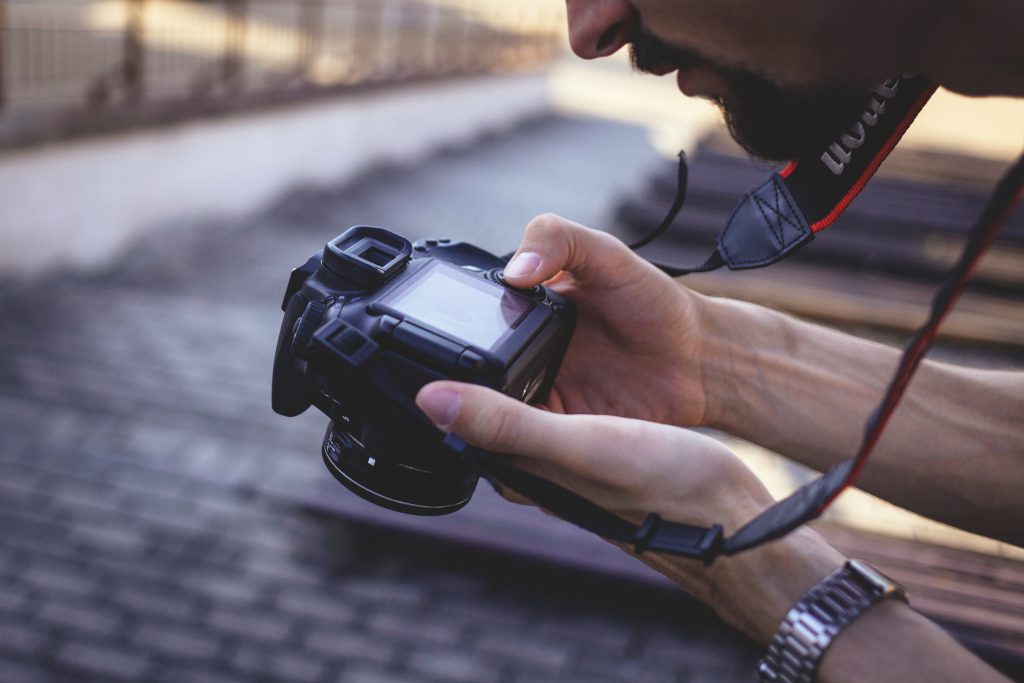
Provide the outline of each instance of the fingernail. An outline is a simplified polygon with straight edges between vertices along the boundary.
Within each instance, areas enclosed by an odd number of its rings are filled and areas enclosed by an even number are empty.
[[[419,406],[428,417],[436,424],[441,427],[448,427],[454,422],[458,415],[461,403],[461,396],[453,391],[443,389],[429,392],[422,396],[418,402]]]
[[[539,268],[541,261],[540,255],[533,252],[525,252],[517,255],[504,269],[504,275],[507,277],[517,278],[527,276],[533,273]]]

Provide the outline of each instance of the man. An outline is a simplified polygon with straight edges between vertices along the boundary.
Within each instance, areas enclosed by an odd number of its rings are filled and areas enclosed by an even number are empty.
[[[896,351],[749,304],[700,296],[662,274],[612,237],[549,214],[533,220],[505,274],[511,284],[525,287],[546,281],[578,303],[580,323],[545,411],[478,387],[442,381],[423,388],[417,403],[439,426],[569,488],[635,523],[652,511],[669,520],[705,526],[723,522],[728,535],[774,502],[756,477],[719,442],[680,427],[708,426],[740,436],[822,471],[855,453],[866,418],[881,396],[899,358]],[[632,44],[636,67],[657,74],[675,73],[681,91],[721,103],[734,136],[753,153],[773,159],[794,158],[835,136],[850,103],[893,75],[916,72],[960,93],[1024,96],[1024,4],[1016,0],[967,0],[900,2],[700,0],[567,0],[571,46],[581,58],[599,58]],[[1024,544],[1024,374],[967,370],[926,360],[857,485],[902,507],[953,525],[1019,545]],[[791,608],[846,560],[813,531],[803,527],[783,539],[706,566],[698,562],[655,555],[641,558],[716,609],[720,616],[765,646]],[[814,665],[818,681],[995,681],[1003,678],[902,602],[887,599],[854,616]]]

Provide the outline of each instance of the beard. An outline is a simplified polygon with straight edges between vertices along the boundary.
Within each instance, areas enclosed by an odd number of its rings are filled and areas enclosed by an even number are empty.
[[[728,86],[728,96],[708,98],[721,109],[731,137],[752,156],[773,161],[786,161],[818,156],[859,118],[869,102],[870,93],[858,89],[842,88],[784,88],[753,72],[717,64],[690,50],[668,44],[646,29],[641,29],[634,39],[631,49],[631,61],[636,71],[647,72],[666,67],[707,69],[718,75]]]

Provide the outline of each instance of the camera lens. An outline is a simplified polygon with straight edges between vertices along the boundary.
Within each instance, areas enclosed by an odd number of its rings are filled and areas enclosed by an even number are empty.
[[[365,430],[358,437],[346,431],[339,423],[331,422],[325,435],[322,451],[325,464],[334,477],[351,491],[368,501],[399,512],[429,516],[442,515],[457,511],[468,503],[476,487],[477,477],[438,444],[433,446],[396,441],[394,435]],[[415,464],[410,463],[408,454],[415,454]]]

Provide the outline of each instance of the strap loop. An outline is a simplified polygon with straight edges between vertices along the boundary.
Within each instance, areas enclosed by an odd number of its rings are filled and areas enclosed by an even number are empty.
[[[647,548],[652,538],[662,523],[661,517],[654,513],[650,513],[634,535],[633,541],[634,549],[637,554],[642,554]]]

